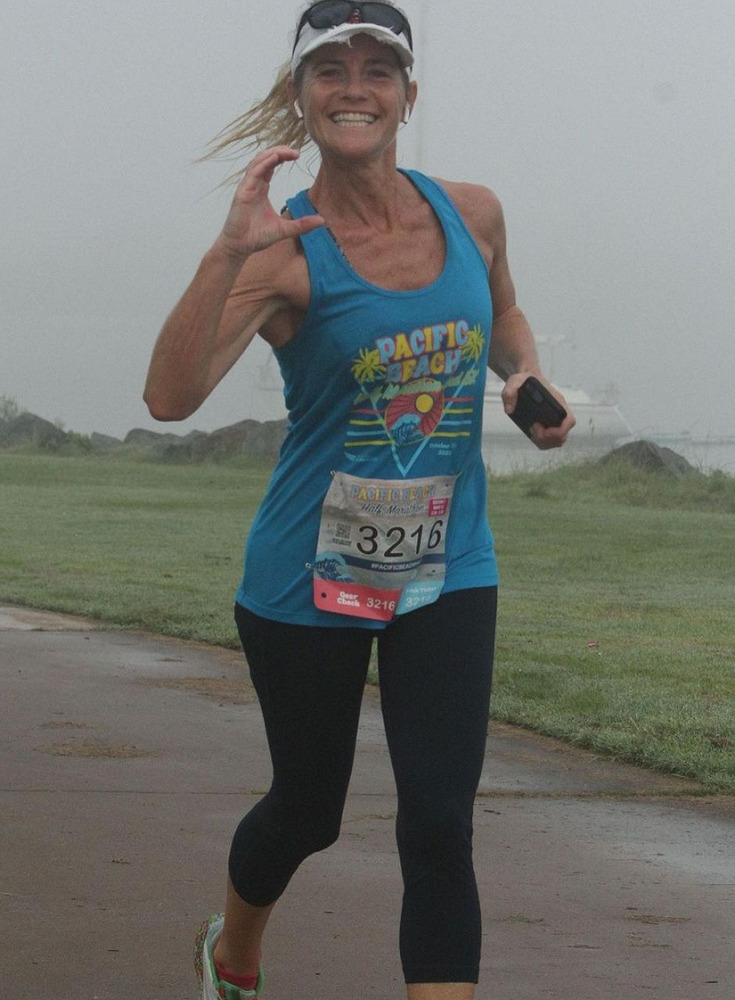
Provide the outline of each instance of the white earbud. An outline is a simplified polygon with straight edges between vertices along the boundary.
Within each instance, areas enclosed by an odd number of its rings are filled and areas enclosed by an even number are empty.
[[[408,104],[404,110],[402,121],[403,124],[407,124],[409,121],[411,116],[412,110],[411,106]]]
[[[299,120],[303,119],[303,112],[299,103],[296,99],[294,102],[294,113]]]

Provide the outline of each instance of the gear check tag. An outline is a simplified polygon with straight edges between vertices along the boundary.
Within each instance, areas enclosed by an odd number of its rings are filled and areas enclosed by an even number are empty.
[[[445,575],[445,540],[456,476],[400,480],[368,479],[336,471],[323,504],[316,556],[313,565],[315,606],[321,610],[365,618],[385,621],[435,601],[441,592]]]

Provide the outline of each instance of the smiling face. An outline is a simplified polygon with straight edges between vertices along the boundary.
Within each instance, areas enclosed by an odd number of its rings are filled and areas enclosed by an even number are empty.
[[[353,38],[351,44],[339,43],[324,45],[307,58],[298,98],[303,110],[306,125],[312,138],[319,147],[323,156],[332,154],[341,157],[373,157],[381,154],[393,144],[406,107],[412,105],[415,98],[415,83],[408,83],[393,48],[367,35],[360,34]]]

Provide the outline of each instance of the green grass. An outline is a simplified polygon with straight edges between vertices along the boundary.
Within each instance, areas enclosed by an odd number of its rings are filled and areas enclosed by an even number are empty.
[[[271,471],[265,465],[231,466],[199,465],[187,466],[107,459],[0,454],[0,548],[3,568],[0,599],[29,606],[86,615],[124,626],[134,626],[217,644],[237,645],[232,616],[234,594],[242,567],[242,544]]]
[[[699,779],[712,789],[735,792],[735,478],[716,473],[677,481],[616,466],[587,465],[495,479],[490,484],[490,508],[501,572],[501,599],[493,715],[635,763]],[[69,457],[0,453],[0,601],[87,615],[115,623],[223,645],[237,645],[231,604],[241,571],[242,545],[270,472],[266,465],[171,465],[91,456]]]
[[[650,474],[648,491],[637,473],[619,469],[613,478],[601,469],[559,469],[536,480],[518,476],[501,484],[492,507],[502,578],[497,682],[493,710],[496,717],[647,766],[697,778],[717,788],[735,791],[735,734],[733,713],[735,678],[735,517],[727,514],[735,481],[725,482],[723,513],[699,509],[700,499],[689,482],[678,484]]]

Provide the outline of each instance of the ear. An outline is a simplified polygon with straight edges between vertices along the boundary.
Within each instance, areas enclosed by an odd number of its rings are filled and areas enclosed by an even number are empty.
[[[403,123],[408,123],[412,113],[418,94],[418,87],[416,81],[410,81],[408,88],[407,87],[406,102],[403,118]]]

